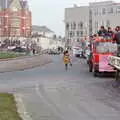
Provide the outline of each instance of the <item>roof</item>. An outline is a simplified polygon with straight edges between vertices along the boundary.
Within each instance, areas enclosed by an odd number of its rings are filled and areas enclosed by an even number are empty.
[[[39,31],[44,32],[49,32],[54,33],[54,32],[45,26],[43,26],[33,25],[32,27],[32,31],[36,31],[41,32]]]
[[[26,8],[28,6],[28,2],[27,1],[23,1],[21,0],[20,3],[22,9]]]
[[[20,3],[21,8],[24,9],[28,6],[28,2],[27,1],[19,0],[18,0]],[[9,5],[7,5],[9,8],[13,0],[8,0],[7,4]]]

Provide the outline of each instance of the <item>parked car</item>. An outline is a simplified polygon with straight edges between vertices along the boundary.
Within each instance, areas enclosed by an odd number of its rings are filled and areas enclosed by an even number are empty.
[[[17,47],[13,49],[12,50],[12,51],[17,52],[26,52],[26,49],[25,48]]]
[[[74,47],[73,50],[73,55],[76,57],[82,57],[82,49],[78,47]]]
[[[51,50],[47,53],[51,55],[59,55],[61,53],[56,50]]]

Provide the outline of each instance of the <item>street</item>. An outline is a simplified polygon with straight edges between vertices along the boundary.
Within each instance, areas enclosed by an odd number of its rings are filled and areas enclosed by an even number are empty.
[[[6,92],[15,93],[20,95],[23,103],[24,105],[24,112],[30,116],[32,120],[120,120],[120,103],[119,105],[120,97],[120,90],[112,87],[112,83],[114,79],[115,78],[107,77],[93,77],[92,73],[88,73],[88,67],[85,60],[83,59],[78,58],[74,58],[72,59],[73,63],[73,66],[68,68],[70,69],[66,72],[64,66],[62,62],[62,56],[48,56],[53,59],[53,63],[48,64],[42,67],[32,69],[23,71],[16,72],[12,72],[0,74],[0,91],[2,92]]]

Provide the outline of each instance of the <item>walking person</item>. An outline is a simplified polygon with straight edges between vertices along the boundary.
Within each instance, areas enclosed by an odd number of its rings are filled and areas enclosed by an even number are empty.
[[[65,51],[64,53],[63,60],[65,67],[66,72],[68,69],[68,65],[71,61],[70,62],[70,57],[68,51]]]
[[[34,47],[32,53],[33,51],[33,55],[35,55],[35,49]]]

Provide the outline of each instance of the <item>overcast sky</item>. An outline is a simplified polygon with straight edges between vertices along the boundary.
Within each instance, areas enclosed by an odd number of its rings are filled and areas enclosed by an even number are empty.
[[[64,10],[65,8],[73,6],[73,4],[76,4],[80,6],[80,5],[84,6],[82,5],[88,5],[89,2],[101,1],[105,1],[103,0],[28,0],[29,2],[30,7],[32,12],[32,17],[34,18],[32,18],[34,26],[35,25],[45,25],[55,32],[58,35],[62,35],[63,37],[64,33],[64,21],[63,23],[64,17]],[[115,0],[113,1],[120,2],[120,0]],[[106,0],[108,1],[110,0]]]

